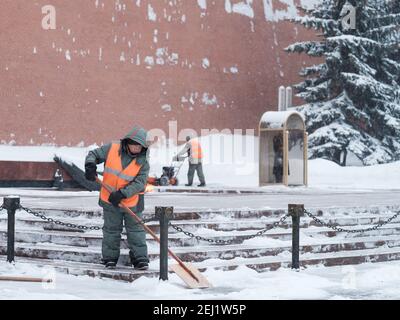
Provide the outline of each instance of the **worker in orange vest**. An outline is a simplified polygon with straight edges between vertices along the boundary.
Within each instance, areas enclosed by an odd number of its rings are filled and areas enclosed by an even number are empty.
[[[145,232],[142,226],[119,206],[122,203],[131,209],[140,219],[144,210],[144,193],[150,168],[147,155],[148,148],[147,133],[143,128],[137,126],[120,141],[111,143],[89,152],[85,162],[85,178],[95,182],[97,174],[97,164],[105,163],[104,167],[103,182],[115,190],[110,194],[105,188],[101,188],[99,203],[104,212],[104,221],[102,251],[102,263],[108,268],[112,269],[116,267],[120,254],[121,232],[122,234],[124,224],[126,229],[130,260],[135,269],[146,270],[149,263]]]
[[[175,160],[179,160],[183,156],[187,154],[189,159],[188,182],[185,186],[192,186],[194,177],[195,170],[196,171],[201,184],[197,187],[202,187],[206,186],[205,178],[204,176],[202,164],[203,154],[201,146],[198,139],[193,139],[188,135],[186,138],[187,143],[181,152],[180,152],[175,156]]]

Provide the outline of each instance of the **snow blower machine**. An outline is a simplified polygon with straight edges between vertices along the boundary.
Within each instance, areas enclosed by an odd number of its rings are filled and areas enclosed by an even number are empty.
[[[148,183],[154,186],[176,186],[180,183],[179,182],[177,177],[186,157],[182,158],[183,157],[177,157],[175,156],[172,161],[171,165],[170,166],[166,166],[162,168],[162,173],[161,177],[149,177],[148,179]]]

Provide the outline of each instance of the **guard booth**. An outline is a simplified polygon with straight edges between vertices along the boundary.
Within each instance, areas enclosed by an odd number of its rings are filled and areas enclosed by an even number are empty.
[[[262,116],[259,127],[259,185],[264,186],[278,184],[282,184],[288,186],[297,186],[308,185],[308,174],[307,170],[308,164],[308,146],[307,148],[308,136],[303,115],[296,111],[285,111],[287,106],[280,97],[280,111],[274,112],[267,112]]]

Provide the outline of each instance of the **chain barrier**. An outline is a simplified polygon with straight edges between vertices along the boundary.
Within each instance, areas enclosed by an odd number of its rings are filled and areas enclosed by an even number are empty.
[[[54,224],[67,227],[86,231],[89,230],[94,230],[98,231],[103,229],[103,227],[95,226],[87,226],[79,225],[71,223],[67,223],[51,218],[46,217],[43,213],[36,212],[28,208],[21,206],[20,205],[20,209],[21,209],[32,215],[50,223],[54,223]],[[145,224],[152,221],[156,221],[159,220],[154,217],[153,217],[146,219],[142,219],[142,223]]]
[[[177,231],[197,240],[205,241],[210,243],[214,243],[220,245],[229,245],[234,243],[234,240],[227,240],[215,239],[207,238],[200,236],[194,234],[188,231],[183,230],[182,228],[174,225],[170,222],[169,225],[170,226]],[[255,238],[261,236],[268,231],[281,225],[287,218],[291,216],[290,212],[289,214],[284,215],[279,221],[273,223],[273,224],[266,228],[257,232],[257,233],[248,236],[242,237],[243,241]]]
[[[387,224],[388,224],[395,219],[400,215],[400,211],[398,212],[387,220],[383,222],[381,222],[374,226],[369,228],[363,229],[355,229],[351,230],[332,225],[332,224],[324,222],[314,215],[306,210],[304,210],[305,215],[306,214],[316,222],[321,225],[332,229],[338,232],[342,232],[353,233],[353,234],[357,233],[361,233],[365,232],[378,230],[378,229]]]
[[[391,222],[400,216],[400,211],[385,221],[379,223],[373,227],[362,229],[354,229],[352,230],[343,228],[323,221],[310,212],[304,209],[304,213],[320,225],[324,226],[339,232],[345,232],[354,234],[357,233],[362,233],[371,231],[375,231]],[[101,230],[104,228],[97,226],[87,226],[64,222],[46,217],[43,213],[37,212],[25,207],[20,206],[21,209],[32,215],[50,223],[70,228],[88,231],[89,230]],[[214,243],[220,245],[229,245],[234,243],[234,240],[225,240],[208,238],[194,234],[194,233],[187,231],[178,226],[176,226],[169,222],[169,226],[176,230],[177,232],[182,233],[191,238],[201,241],[205,241],[209,243]],[[275,222],[268,227],[259,231],[252,235],[242,237],[243,240],[249,240],[261,236],[268,231],[281,225],[287,218],[291,216],[291,212],[282,217],[279,221]],[[142,220],[141,224],[143,225],[149,222],[158,221],[158,219],[154,216],[146,219],[140,219]],[[3,204],[0,207],[0,214],[4,214],[5,210]]]
[[[79,225],[71,223],[66,223],[61,221],[46,217],[43,213],[35,212],[32,210],[28,208],[21,206],[20,205],[20,209],[21,209],[32,215],[50,223],[54,223],[54,224],[70,228],[82,230],[102,230],[102,227],[96,226],[87,226]]]

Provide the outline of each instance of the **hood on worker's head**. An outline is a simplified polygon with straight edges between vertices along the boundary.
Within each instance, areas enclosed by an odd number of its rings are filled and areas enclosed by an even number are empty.
[[[128,152],[127,151],[126,147],[128,140],[131,140],[142,145],[143,149],[141,153],[139,154],[147,154],[149,146],[147,138],[148,133],[145,129],[139,126],[134,126],[132,130],[122,139],[121,138],[121,143],[124,151]]]
[[[143,128],[139,126],[134,126],[133,129],[121,140],[124,141],[131,140],[136,142],[143,146],[143,147],[147,149],[149,147],[147,139],[147,131]]]

